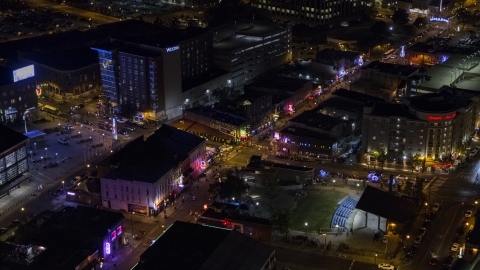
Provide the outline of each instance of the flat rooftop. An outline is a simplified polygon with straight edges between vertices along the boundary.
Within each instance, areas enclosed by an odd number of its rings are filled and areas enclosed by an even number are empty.
[[[350,102],[343,99],[334,96],[322,102],[316,108],[312,109],[317,112],[327,108],[337,109],[339,110],[348,111],[359,114],[363,114],[363,109],[364,105],[354,102]]]
[[[311,127],[320,129],[325,131],[329,131],[336,127],[344,122],[344,120],[317,112],[313,110],[308,110],[289,120],[289,122],[293,125],[296,123],[302,124]]]
[[[153,183],[157,181],[167,172],[188,158],[190,152],[197,148],[201,144],[206,140],[197,136],[168,125],[162,125],[159,129],[154,132],[145,142],[142,136],[133,141],[110,157],[101,162],[101,166],[108,166],[112,165],[119,166],[102,178],[110,179],[119,179],[133,181],[139,181]]]
[[[221,270],[225,269],[234,270],[260,270],[273,254],[274,249],[243,234],[235,230],[231,230],[215,227],[201,225],[179,221],[175,221],[140,257],[140,262],[132,269],[137,270],[155,270],[159,269],[180,270]]]
[[[94,51],[87,47],[82,47],[69,50],[59,50],[50,52],[42,53],[32,53],[24,55],[23,58],[48,67],[58,70],[64,71],[68,71],[80,69],[84,67],[94,65],[98,65],[98,53]]]
[[[279,30],[283,29],[287,30],[288,28],[283,26],[279,24],[264,22],[255,22],[252,28],[251,22],[237,22],[221,26],[210,31],[215,34],[214,35],[217,41],[213,47],[214,49],[227,50],[232,50],[260,42],[262,42],[264,37],[270,36],[273,33]]]
[[[404,117],[408,119],[416,119],[416,117],[408,112],[408,107],[403,104],[391,103],[378,103],[374,105],[374,109],[370,115],[374,116],[389,117]]]
[[[169,125],[184,131],[195,134],[196,135],[201,137],[205,135],[209,135],[217,137],[223,139],[227,140],[231,140],[233,137],[213,128],[199,123],[189,119],[183,118],[169,123]]]
[[[404,98],[405,100],[409,101],[411,107],[423,112],[437,112],[435,113],[450,112],[456,110],[460,108],[465,108],[469,106],[472,102],[472,98],[480,96],[480,92],[464,90],[456,88],[443,87],[439,92]]]
[[[344,51],[333,49],[325,49],[318,52],[317,52],[316,56],[316,60],[319,61],[329,61],[341,59],[345,58],[350,59],[357,59],[362,53],[350,51]]]
[[[229,112],[219,109],[215,109],[210,107],[200,106],[199,106],[185,110],[185,114],[188,118],[188,112],[194,113],[214,120],[230,124],[234,126],[240,127],[248,123],[249,120],[242,116]]]
[[[263,92],[262,89],[272,89],[289,93],[294,93],[298,90],[310,84],[313,90],[313,85],[310,80],[295,78],[280,76],[263,76],[256,79],[245,87],[254,90]]]
[[[332,95],[338,97],[350,100],[353,102],[365,104],[365,105],[368,104],[385,102],[384,99],[380,98],[370,95],[342,88],[340,88],[332,93]]]
[[[18,144],[27,140],[29,138],[22,134],[10,128],[5,126],[2,124],[0,124],[0,155],[5,151],[10,148]]]
[[[128,35],[124,35],[120,34],[113,37],[114,39],[142,44],[156,47],[165,48],[173,46],[183,41],[197,37],[203,35],[209,34],[209,32],[202,28],[198,28],[176,29],[159,26],[154,26],[157,28],[152,28],[150,25],[150,29],[137,32],[136,34],[129,33]]]
[[[385,63],[378,61],[373,61],[363,66],[359,69],[365,70],[372,69],[374,69],[382,73],[392,74],[404,76],[409,76],[419,70],[419,68],[411,65],[404,65],[389,63]]]
[[[339,139],[334,136],[325,133],[317,132],[308,129],[293,127],[288,127],[281,130],[280,133],[283,134],[295,136],[304,137],[313,139],[317,139],[330,141],[333,143],[337,141]]]

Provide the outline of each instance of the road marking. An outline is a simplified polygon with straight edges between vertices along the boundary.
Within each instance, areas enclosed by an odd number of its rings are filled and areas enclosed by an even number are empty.
[[[425,184],[424,190],[426,190],[434,181],[435,183],[435,179],[438,177],[435,177],[430,180],[430,181],[426,186]]]

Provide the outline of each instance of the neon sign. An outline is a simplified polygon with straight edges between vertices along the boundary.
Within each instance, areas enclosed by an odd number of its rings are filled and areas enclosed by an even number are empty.
[[[179,50],[179,46],[175,46],[167,48],[166,49],[167,52],[172,52],[178,50]]]
[[[104,69],[107,69],[109,67],[110,61],[111,60],[105,60],[104,59],[103,64]]]
[[[111,252],[110,243],[107,242],[105,245],[105,251],[107,255],[108,253],[108,256]]]
[[[404,46],[401,46],[401,50],[399,56],[402,58],[406,57],[405,56]]]
[[[274,132],[274,138],[278,140],[280,139],[280,135],[279,132]]]
[[[117,236],[120,236],[121,235],[123,231],[122,226],[119,226],[116,231],[117,231]]]
[[[443,63],[448,59],[447,56],[443,55],[445,56],[442,56],[442,63]]]
[[[202,169],[206,169],[206,162],[205,161],[201,161],[200,168]]]
[[[41,87],[38,85],[37,84],[36,91],[37,96],[40,96],[42,92],[41,91]]]
[[[360,56],[358,60],[358,64],[359,66],[363,65],[364,61],[363,60],[363,56]]]
[[[114,241],[112,240],[116,239],[117,235],[116,230],[114,230],[111,234],[111,240]]]
[[[447,120],[455,118],[456,114],[457,113],[453,113],[453,114],[445,116],[427,116],[427,120],[432,121]]]
[[[13,71],[13,81],[15,82],[23,80],[35,76],[34,66],[33,65],[29,65],[29,66],[24,67]]]
[[[437,21],[449,23],[449,20],[444,18],[440,18],[436,17],[437,18],[431,18],[430,21]]]

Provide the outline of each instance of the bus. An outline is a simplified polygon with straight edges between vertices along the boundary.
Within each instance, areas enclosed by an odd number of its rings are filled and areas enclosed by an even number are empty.
[[[41,110],[51,114],[57,115],[61,115],[61,111],[59,109],[49,105],[46,105],[42,107]]]
[[[112,130],[112,126],[109,122],[105,121],[99,121],[98,123],[98,127],[102,129],[110,131]]]
[[[389,59],[391,57],[395,50],[393,49],[391,49],[387,51],[383,54],[383,59]]]

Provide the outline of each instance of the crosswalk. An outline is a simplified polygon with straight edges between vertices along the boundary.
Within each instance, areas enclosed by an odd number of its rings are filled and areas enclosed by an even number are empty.
[[[472,179],[472,177],[475,177],[471,174],[465,174],[463,173],[458,176],[454,178],[467,179]]]
[[[431,180],[431,184],[425,187],[427,188],[431,191],[433,192],[438,191],[438,190],[445,182],[448,178],[446,177],[435,177]]]

